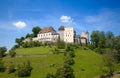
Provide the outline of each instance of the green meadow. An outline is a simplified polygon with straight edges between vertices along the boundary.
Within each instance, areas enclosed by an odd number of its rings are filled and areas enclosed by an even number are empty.
[[[33,68],[32,72],[30,77],[25,77],[28,78],[45,78],[47,73],[55,74],[56,70],[60,67],[62,66],[64,58],[64,54],[63,53],[57,54],[52,54],[51,51],[54,47],[53,48],[49,47],[37,47],[33,48],[21,48],[16,50],[17,55],[15,56],[17,57],[12,58],[9,56],[4,57],[3,60],[7,68],[11,62],[15,64],[16,67],[18,64],[22,64],[24,62],[28,60],[30,60],[31,64],[31,65]],[[75,60],[75,64],[71,67],[74,69],[74,73],[76,78],[93,78],[102,74],[100,67],[101,66],[103,62],[102,57],[101,55],[97,54],[93,51],[91,50],[84,50],[76,49],[75,51],[75,55],[76,55],[74,59]],[[0,78],[19,78],[16,75],[16,73],[8,74],[8,73],[7,69],[5,72],[1,73],[0,74]]]

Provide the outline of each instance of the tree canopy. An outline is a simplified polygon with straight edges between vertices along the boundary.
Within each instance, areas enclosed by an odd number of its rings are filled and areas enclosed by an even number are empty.
[[[36,26],[32,28],[32,30],[34,37],[37,37],[37,35],[41,29],[39,26]]]
[[[0,47],[0,58],[4,56],[4,55],[7,50],[7,48],[5,47]]]

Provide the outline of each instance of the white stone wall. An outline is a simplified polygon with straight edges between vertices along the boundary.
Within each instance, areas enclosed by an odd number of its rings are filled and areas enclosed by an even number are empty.
[[[34,41],[38,41],[38,37],[35,37],[31,39]]]
[[[52,35],[52,42],[56,42],[59,36],[60,35]]]
[[[74,41],[74,31],[73,27],[66,27],[64,30],[64,41],[68,43],[73,43]]]
[[[58,39],[59,35],[58,34],[54,35],[52,35],[52,32],[48,32],[50,33],[42,33],[37,35],[38,40],[41,42],[47,41],[54,42]]]
[[[52,32],[47,32],[49,33],[42,33],[37,35],[39,41],[42,42],[47,41],[51,41],[52,39]]]
[[[61,30],[57,33],[59,33],[60,39],[61,40],[65,41],[64,40],[64,30]]]

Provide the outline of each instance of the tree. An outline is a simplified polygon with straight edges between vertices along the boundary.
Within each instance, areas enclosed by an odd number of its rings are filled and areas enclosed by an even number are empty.
[[[94,45],[96,46],[94,47],[98,47],[99,37],[98,33],[100,32],[98,31],[93,31],[91,35],[91,40]]]
[[[107,50],[109,51],[106,51],[103,55],[103,59],[105,64],[104,65],[104,69],[102,70],[104,73],[104,74],[112,76],[114,71],[114,64],[116,63],[115,54],[117,54],[113,51]]]
[[[39,26],[36,26],[32,28],[32,31],[34,35],[34,37],[37,37],[37,35],[41,29]]]
[[[104,31],[99,31],[98,36],[99,34],[99,40],[104,39],[105,39],[105,35]]]
[[[75,63],[72,57],[68,56],[66,56],[64,62],[65,63],[69,65],[73,65]]]
[[[104,45],[105,47],[106,39],[104,31],[93,31],[91,35],[91,39],[92,45],[93,43],[96,48],[100,46],[99,45],[101,46],[99,47],[103,46],[101,43],[105,44]]]
[[[117,61],[120,62],[120,36],[116,36],[118,37],[113,38],[111,44],[112,42],[112,47],[110,48],[117,51],[116,58],[117,56]]]
[[[74,72],[70,65],[69,65],[65,63],[64,63],[63,67],[58,69],[56,73],[56,78],[75,78],[74,73],[72,72]]]
[[[0,47],[0,58],[2,58],[7,50],[7,48],[5,47]]]
[[[17,46],[21,46],[22,45],[22,41],[26,38],[22,37],[20,38],[16,38],[15,42],[19,45]]]
[[[57,48],[62,49],[64,49],[66,45],[64,41],[60,40],[60,36],[57,40],[56,44],[57,46]]]
[[[110,32],[107,32],[105,36],[106,38],[106,47],[111,48],[113,47],[113,43],[114,35],[113,33],[109,31]]]
[[[8,68],[8,74],[12,73],[16,71],[15,66],[12,62],[11,63]]]
[[[56,78],[53,74],[47,73],[46,78]]]
[[[0,72],[4,72],[6,68],[5,69],[4,63],[1,58],[0,60]]]
[[[95,49],[95,45],[94,44],[90,44],[88,45],[89,49],[94,50]]]
[[[11,49],[9,52],[10,57],[14,57],[16,54],[15,49]]]
[[[17,75],[20,77],[26,77],[31,75],[32,68],[30,64],[30,61],[26,61],[28,62],[23,63],[23,65],[18,65],[17,68]]]
[[[27,33],[26,36],[26,38],[33,38],[34,36],[34,34],[31,34]]]
[[[101,48],[105,48],[106,46],[106,40],[105,39],[101,39],[98,43],[98,47]]]
[[[74,49],[73,48],[72,44],[67,44],[66,51],[64,55],[67,56],[71,57],[71,58],[75,57]]]
[[[74,51],[72,44],[67,44],[66,50],[67,52],[70,51]]]
[[[110,31],[109,30],[106,34],[106,39],[109,39],[107,40],[114,38],[114,34]]]
[[[69,56],[73,58],[74,56],[75,58],[75,52],[74,51],[70,51],[69,54]]]

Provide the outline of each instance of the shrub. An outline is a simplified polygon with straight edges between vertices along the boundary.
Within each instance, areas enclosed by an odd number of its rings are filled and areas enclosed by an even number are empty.
[[[17,70],[17,75],[20,77],[26,77],[31,75],[32,67],[30,66],[30,62],[28,60],[25,64],[24,62],[23,65],[18,65]]]
[[[0,61],[0,72],[4,72],[6,68],[5,69],[4,63],[4,61],[3,63],[1,58]]]
[[[89,49],[94,50],[95,48],[94,44],[90,44],[88,45]]]
[[[8,68],[8,74],[12,73],[16,71],[14,64],[11,63],[9,67]]]
[[[7,48],[5,47],[0,47],[0,58],[4,57],[5,53],[7,50]]]
[[[64,41],[60,40],[60,38],[58,38],[56,44],[57,48],[62,49],[64,49],[66,45]]]
[[[74,51],[70,51],[72,52],[69,52],[69,56],[71,57],[75,57],[75,55]]]
[[[66,56],[64,63],[67,63],[69,65],[73,65],[75,63],[73,59],[74,58],[72,58],[68,56],[67,58]]]
[[[84,50],[88,50],[88,48],[84,46],[81,48]]]
[[[66,48],[67,53],[69,51],[74,51],[74,50],[71,44],[68,44]]]
[[[56,78],[53,74],[47,73],[46,78]]]
[[[100,54],[103,54],[105,50],[101,48],[97,48],[95,49],[94,50],[94,51]]]
[[[10,56],[13,57],[17,54],[16,53],[15,50],[10,50],[9,53]]]
[[[101,69],[104,75],[108,75],[110,71],[109,68],[104,66],[102,69]]]
[[[72,72],[74,72],[70,65],[66,64],[64,64],[63,67],[58,69],[56,73],[56,78],[75,78],[74,73]]]
[[[57,48],[55,48],[52,50],[53,54],[59,54],[59,49]]]
[[[78,49],[79,48],[79,44],[73,44],[74,49]]]

